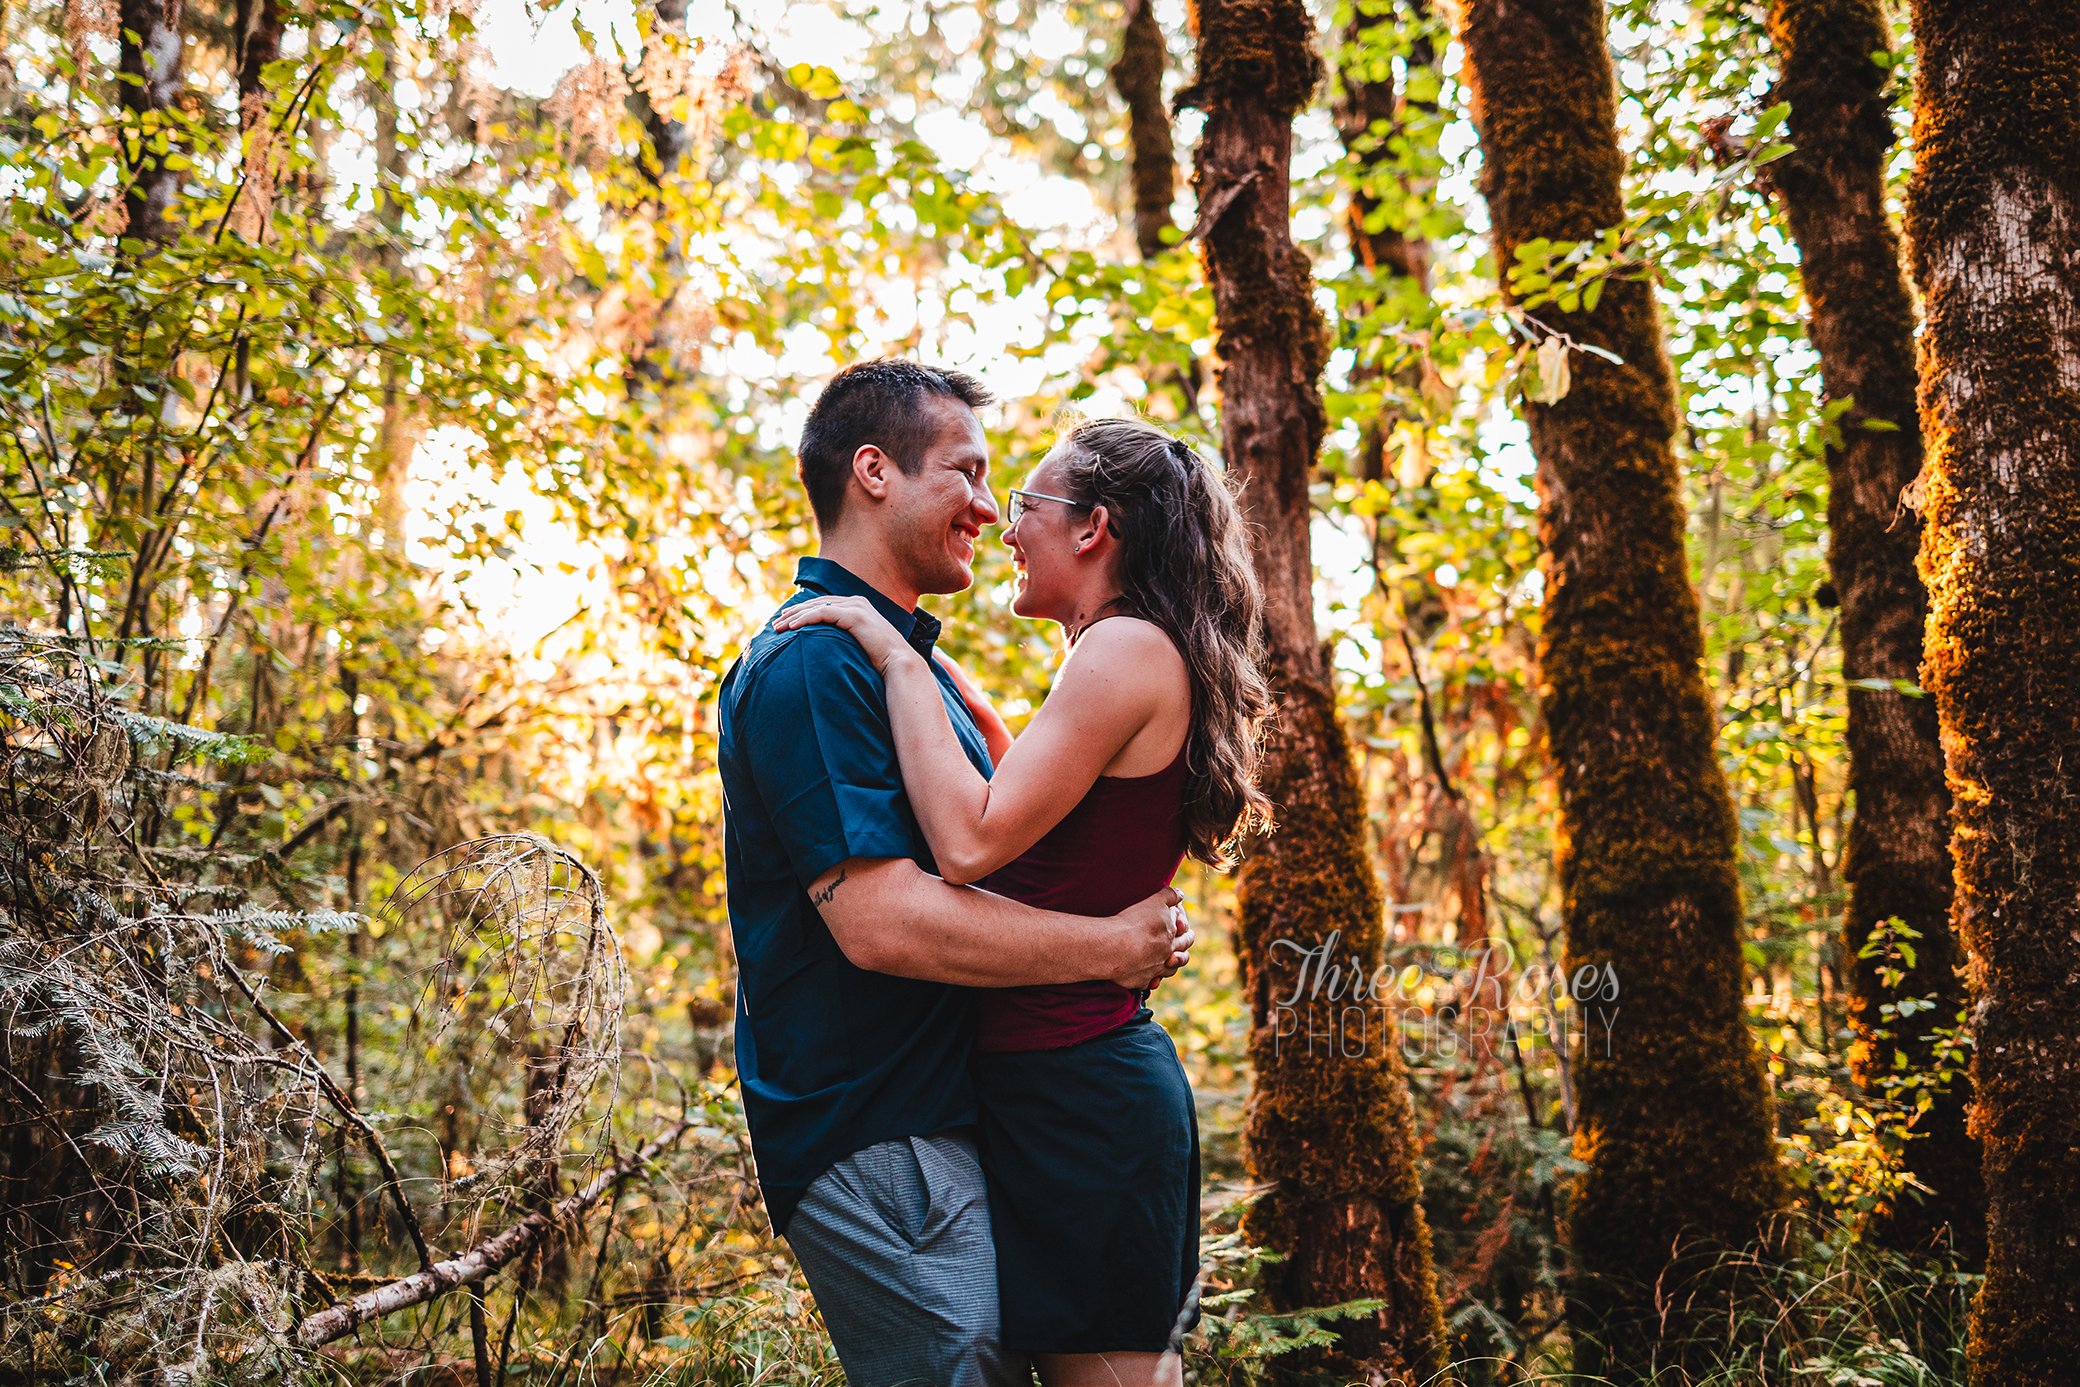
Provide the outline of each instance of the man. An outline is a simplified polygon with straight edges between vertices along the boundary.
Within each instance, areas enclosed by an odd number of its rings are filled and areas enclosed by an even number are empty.
[[[941,880],[906,800],[879,676],[852,637],[829,625],[777,633],[769,626],[757,635],[721,686],[720,736],[730,919],[739,965],[736,1053],[761,1186],[773,1224],[795,1250],[853,1387],[990,1387],[1031,1381],[1027,1364],[997,1344],[997,1282],[982,1177],[969,1131],[977,1116],[968,1068],[974,988],[1111,978],[1136,987],[1179,966],[1192,941],[1168,889],[1112,919],[1053,914]],[[819,556],[801,561],[796,595],[863,595],[929,658],[939,624],[916,607],[921,594],[960,592],[972,583],[975,540],[999,516],[987,483],[986,441],[974,410],[989,401],[981,385],[959,373],[885,359],[841,371],[810,411],[798,459],[819,532]],[[991,771],[988,745],[948,668],[934,661],[948,717],[978,770]]]

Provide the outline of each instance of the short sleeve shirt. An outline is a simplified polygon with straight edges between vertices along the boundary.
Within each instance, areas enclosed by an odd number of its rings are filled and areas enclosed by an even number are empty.
[[[725,677],[719,697],[719,760],[724,799],[728,909],[738,968],[735,1052],[760,1185],[775,1229],[781,1232],[807,1187],[829,1166],[877,1142],[947,1130],[976,1121],[968,1061],[973,1038],[973,995],[968,989],[865,971],[847,960],[807,893],[815,879],[849,858],[908,857],[930,873],[936,866],[905,795],[881,678],[854,638],[828,624],[777,633],[768,622]],[[832,560],[807,558],[798,567],[796,603],[816,594],[864,596],[930,660],[940,623],[922,611],[905,611]],[[992,771],[986,743],[947,672],[933,661],[948,716],[971,760],[985,776]]]

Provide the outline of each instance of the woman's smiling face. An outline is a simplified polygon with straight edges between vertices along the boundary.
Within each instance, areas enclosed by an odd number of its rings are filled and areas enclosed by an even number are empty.
[[[1013,553],[1017,575],[1012,606],[1015,613],[1028,618],[1062,621],[1074,616],[1075,537],[1083,530],[1090,510],[1035,496],[1024,500],[1018,520],[1007,528],[1003,538]],[[1023,490],[1055,496],[1067,495],[1062,466],[1056,453],[1049,453],[1023,483]]]

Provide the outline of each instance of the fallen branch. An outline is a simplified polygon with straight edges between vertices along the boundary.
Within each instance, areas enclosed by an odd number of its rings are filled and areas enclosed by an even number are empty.
[[[672,1145],[694,1124],[688,1120],[679,1122],[547,1210],[532,1212],[508,1229],[461,1254],[317,1312],[300,1321],[293,1334],[297,1345],[313,1349],[342,1337],[358,1327],[402,1309],[424,1303],[450,1291],[478,1283],[522,1254],[557,1225],[581,1216],[604,1195]]]

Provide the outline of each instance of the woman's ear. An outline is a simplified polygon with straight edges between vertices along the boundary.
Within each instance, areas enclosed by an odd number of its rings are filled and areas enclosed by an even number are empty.
[[[1096,505],[1088,512],[1085,524],[1078,529],[1074,544],[1074,553],[1081,555],[1094,551],[1110,537],[1108,510],[1102,505]]]

